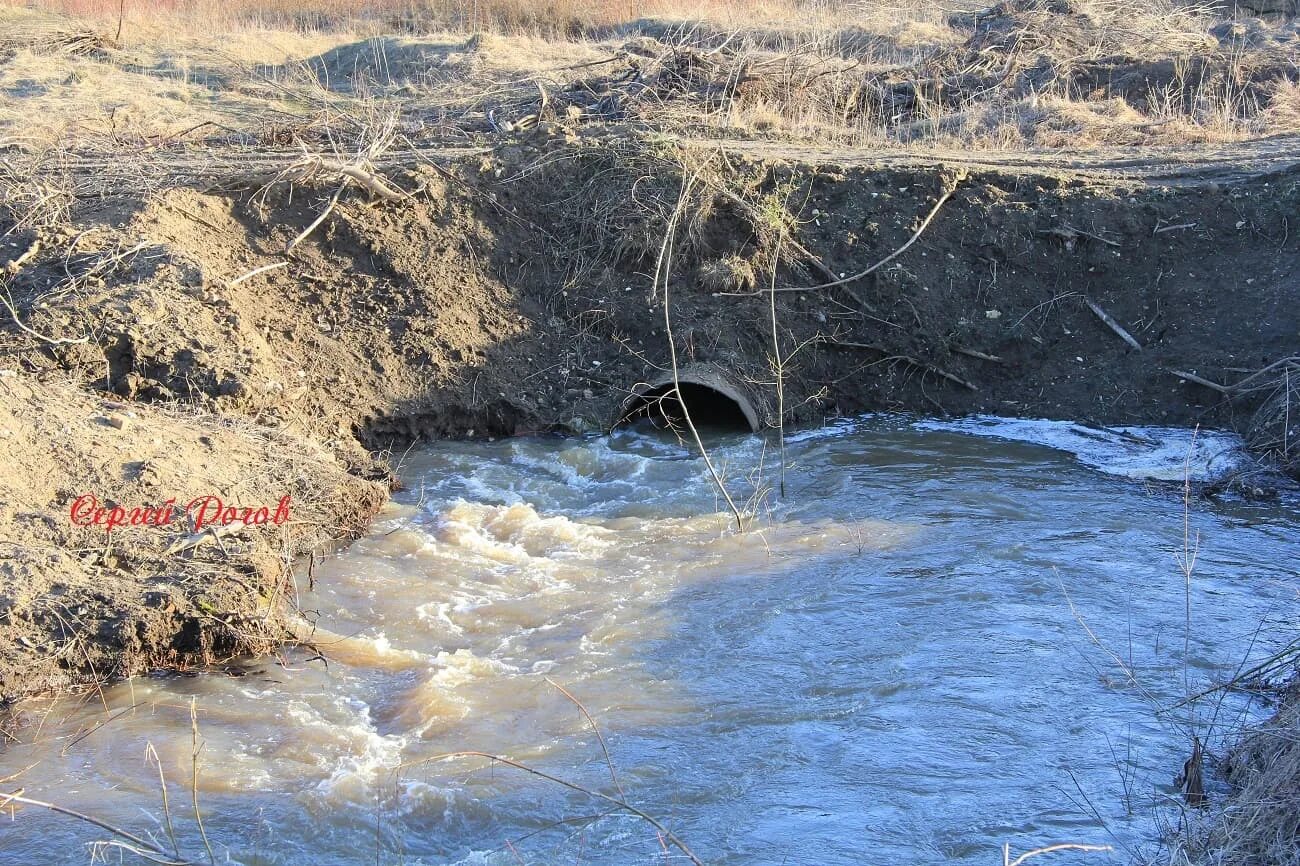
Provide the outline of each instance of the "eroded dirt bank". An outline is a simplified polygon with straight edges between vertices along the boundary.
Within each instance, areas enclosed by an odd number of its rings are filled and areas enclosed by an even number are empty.
[[[1294,461],[1300,444],[1286,413],[1295,397],[1285,384],[1224,393],[1171,370],[1224,386],[1294,355],[1299,338],[1300,171],[1285,169],[1242,177],[1106,178],[1062,171],[826,162],[622,137],[580,138],[550,124],[495,150],[441,160],[412,155],[384,173],[380,191],[322,166],[285,173],[286,165],[147,195],[123,188],[61,200],[67,207],[9,210],[8,284],[18,322],[4,312],[0,500],[0,694],[5,697],[153,668],[213,663],[236,653],[265,650],[284,636],[280,615],[294,596],[287,565],[316,544],[359,531],[384,500],[384,464],[414,439],[605,429],[633,389],[668,365],[662,286],[651,286],[657,266],[665,274],[678,361],[720,364],[747,382],[774,423],[771,306],[765,288],[775,283],[788,424],[875,409],[1052,417],[1099,423],[1209,424],[1246,431],[1263,450]],[[293,519],[183,546],[189,527],[139,526],[105,532],[72,524],[71,505],[83,493],[129,507],[210,495],[255,507],[293,496]],[[933,219],[910,248],[864,278],[799,292],[861,272],[903,246],[932,211]],[[1102,310],[1142,348],[1123,340],[1097,312]]]

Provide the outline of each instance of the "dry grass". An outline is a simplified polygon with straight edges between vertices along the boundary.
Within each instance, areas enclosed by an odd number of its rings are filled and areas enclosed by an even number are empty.
[[[31,150],[59,143],[81,149],[171,147],[189,141],[285,144],[322,135],[321,122],[375,100],[391,102],[408,137],[442,141],[528,127],[516,121],[551,118],[572,127],[628,123],[680,133],[861,145],[882,144],[1023,149],[1231,141],[1295,130],[1300,120],[1300,41],[1286,24],[1224,20],[1205,7],[1164,0],[1012,0],[978,13],[950,13],[936,0],[891,5],[878,0],[728,0],[704,5],[662,0],[593,3],[498,0],[358,3],[351,0],[255,0],[152,3],[99,0],[44,0],[41,11],[0,7],[0,88],[15,98],[0,106],[0,143]]]
[[[826,1],[801,3],[796,0],[711,0],[705,3],[682,0],[160,0],[38,0],[36,4],[6,0],[11,5],[34,5],[44,10],[114,25],[121,19],[123,32],[130,39],[132,31],[150,33],[164,21],[169,28],[181,27],[195,33],[244,29],[285,30],[336,30],[367,34],[443,30],[463,32],[533,33],[566,36],[646,18],[705,19],[727,26],[788,20],[794,8],[816,13],[841,4]]]
[[[1269,722],[1249,731],[1230,752],[1223,766],[1225,776],[1235,789],[1232,795],[1199,834],[1194,833],[1176,853],[1182,862],[1205,866],[1295,866],[1300,863],[1300,763],[1300,694],[1293,693]]]

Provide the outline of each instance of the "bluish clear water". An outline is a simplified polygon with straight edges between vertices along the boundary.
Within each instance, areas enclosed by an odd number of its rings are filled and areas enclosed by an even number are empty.
[[[1141,479],[1212,471],[1232,460],[1230,439],[1175,431],[1100,433],[1067,425],[979,420],[947,425],[870,417],[789,438],[784,499],[776,494],[779,458],[772,440],[723,436],[709,444],[751,526],[736,534],[700,460],[687,447],[653,433],[626,430],[609,439],[443,443],[407,461],[404,490],[367,537],[316,568],[314,593],[300,574],[301,603],[328,666],[304,649],[241,666],[241,676],[142,678],[85,699],[30,703],[19,743],[0,751],[0,778],[38,762],[4,787],[99,817],[170,848],[158,774],[161,767],[179,851],[199,863],[207,859],[191,804],[191,700],[199,719],[198,800],[216,861],[246,864],[606,864],[688,862],[652,826],[598,798],[478,757],[436,757],[473,749],[508,757],[555,777],[626,800],[656,817],[708,864],[983,863],[1056,841],[1112,845],[1112,854],[1055,854],[1052,863],[1117,863],[1154,848],[1193,729],[1212,743],[1252,709],[1236,696],[1169,710],[1184,696],[1267,654],[1295,624],[1300,519],[1294,506],[1193,501],[1186,518],[1179,486]],[[25,807],[0,823],[0,864],[144,862],[126,850],[95,848],[109,833],[65,817]],[[582,713],[547,680],[565,686],[601,725],[618,786]],[[1186,544],[1198,552],[1190,584],[1179,567]]]

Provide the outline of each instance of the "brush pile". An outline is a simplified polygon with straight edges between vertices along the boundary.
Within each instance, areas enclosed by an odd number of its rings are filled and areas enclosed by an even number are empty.
[[[87,27],[63,17],[32,14],[5,16],[3,30],[0,34],[0,63],[4,63],[24,49],[37,54],[84,56],[102,59],[106,57],[109,49],[115,46],[110,38]]]
[[[793,130],[804,136],[833,137],[866,131],[902,142],[941,137],[1054,145],[1058,137],[1086,126],[1103,143],[1137,143],[1153,132],[1175,137],[1195,128],[1245,129],[1267,124],[1273,102],[1290,100],[1300,74],[1292,59],[1300,40],[1295,24],[1269,25],[1255,19],[1217,24],[1195,10],[1140,10],[1100,0],[1006,0],[988,9],[949,16],[940,38],[915,46],[855,28],[778,41],[763,31],[662,30],[627,41],[608,61],[591,65],[596,73],[558,84],[558,92],[544,88],[540,100],[532,81],[497,106],[501,117],[529,119],[505,129],[526,128],[552,106],[561,120],[630,121],[695,129],[703,122],[733,131],[747,126],[759,132]]]
[[[1292,477],[1300,477],[1300,356],[1294,356],[1274,363],[1254,374],[1236,386],[1238,393],[1263,395],[1263,400],[1252,419],[1248,441],[1251,448],[1273,457]]]

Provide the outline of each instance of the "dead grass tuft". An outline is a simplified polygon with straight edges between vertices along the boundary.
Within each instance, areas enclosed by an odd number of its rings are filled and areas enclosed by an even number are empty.
[[[732,254],[719,259],[705,262],[697,269],[698,281],[703,288],[710,292],[748,293],[754,291],[757,285],[757,275],[752,262],[738,255]]]
[[[1219,813],[1214,816],[1204,834],[1184,843],[1180,853],[1194,866],[1294,866],[1300,863],[1300,810],[1296,807],[1300,789],[1300,694],[1293,691],[1268,724],[1250,730],[1235,746],[1224,761],[1223,772],[1235,790]]]

